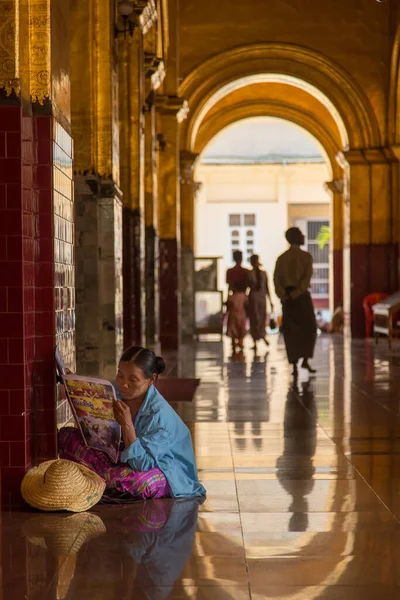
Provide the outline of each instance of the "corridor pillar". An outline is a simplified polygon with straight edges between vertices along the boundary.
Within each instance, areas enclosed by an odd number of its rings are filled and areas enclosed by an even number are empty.
[[[159,314],[158,267],[158,199],[157,174],[156,125],[155,92],[161,85],[165,75],[163,62],[158,59],[155,52],[157,39],[153,28],[145,37],[145,72],[146,76],[145,83],[145,164],[145,281],[146,303],[146,344],[152,346],[159,338]]]
[[[391,148],[392,153],[395,158],[395,162],[393,165],[392,177],[393,195],[393,238],[397,243],[397,267],[398,285],[400,285],[400,145],[393,145]]]
[[[109,379],[115,377],[116,365],[123,348],[122,257],[122,205],[119,184],[118,82],[115,45],[111,24],[115,19],[114,10],[110,1],[83,2],[79,0],[71,0],[71,39],[70,46],[72,103],[72,130],[75,146],[74,174],[76,209],[76,267],[77,273],[76,290],[77,356],[78,370],[87,375],[99,375]]]
[[[181,293],[182,333],[183,337],[192,338],[195,332],[195,289],[194,266],[194,210],[195,194],[199,184],[194,181],[194,167],[198,154],[193,153],[186,151],[181,151],[180,156],[180,178],[181,212],[180,224],[181,232]]]
[[[145,234],[144,230],[145,208],[144,182],[145,160],[144,116],[143,112],[144,102],[144,68],[143,35],[138,27],[133,36],[119,39],[118,47],[119,61],[119,112],[121,189],[123,193],[123,231],[124,323],[124,346],[128,347],[135,344],[142,345],[144,340],[146,318],[145,289]]]
[[[146,322],[145,326],[146,344],[152,346],[158,339],[158,309],[156,310],[158,303],[158,270],[156,258],[156,248],[158,244],[157,217],[157,180],[156,176],[157,168],[156,162],[155,123],[155,108],[154,103],[148,106],[145,118],[145,285],[146,307]]]
[[[158,157],[158,200],[159,246],[159,295],[160,341],[163,349],[177,349],[179,345],[181,324],[180,275],[180,226],[179,139],[178,128],[179,122],[186,117],[187,109],[186,103],[178,97],[164,96],[157,96],[157,105]]]
[[[332,214],[331,218],[332,228],[331,243],[333,282],[333,309],[337,308],[339,305],[343,305],[343,256],[344,234],[344,200],[343,196],[344,190],[344,180],[341,178],[326,183],[326,188],[332,192]]]
[[[56,424],[62,424],[69,415],[65,402],[56,399],[54,348],[58,344],[68,367],[75,370],[74,323],[74,264],[73,241],[74,221],[72,175],[72,142],[70,133],[69,53],[58,53],[59,47],[68,47],[69,28],[68,13],[62,9],[61,0],[32,0],[28,3],[10,0],[0,3],[0,17],[4,34],[2,40],[3,60],[0,65],[0,483],[2,506],[20,503],[20,483],[27,469],[37,463],[57,457]],[[22,582],[17,582],[15,595],[22,594]]]
[[[387,147],[378,149],[351,150],[337,157],[345,171],[344,260],[344,309],[347,323],[350,322],[351,334],[355,337],[365,337],[365,321],[363,307],[363,300],[368,294],[376,292],[392,293],[398,289],[398,237],[396,233],[396,223],[398,218],[397,205],[397,187],[395,178],[396,166],[392,152]]]

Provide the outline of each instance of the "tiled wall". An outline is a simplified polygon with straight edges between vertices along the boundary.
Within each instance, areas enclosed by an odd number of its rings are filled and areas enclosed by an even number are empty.
[[[55,305],[55,330],[56,342],[59,346],[66,364],[74,372],[76,367],[75,354],[75,285],[74,262],[74,221],[72,156],[73,152],[71,138],[58,122],[54,121],[53,132],[53,196],[54,218],[54,263],[55,279],[54,283]],[[57,425],[60,426],[71,420],[72,415],[67,401],[57,398]]]
[[[34,463],[54,457],[57,451],[56,438],[56,395],[54,367],[54,351],[56,340],[61,343],[68,367],[74,367],[73,337],[73,234],[71,164],[71,141],[51,116],[23,116],[21,107],[1,106],[0,111],[0,471],[2,500],[7,503],[19,500],[19,484],[26,470]],[[61,405],[59,412],[63,419],[67,416]],[[55,305],[61,295],[63,304]]]
[[[67,366],[73,370],[75,366],[74,343],[73,217],[72,174],[72,142],[70,137],[57,121],[50,116],[39,116],[34,118],[35,133],[37,141],[37,163],[34,169],[34,193],[38,195],[40,209],[39,236],[40,259],[36,264],[35,295],[35,312],[36,316],[35,331],[36,338],[35,351],[35,361],[37,365],[41,364],[42,376],[34,381],[34,398],[35,416],[33,422],[35,441],[35,457],[39,462],[55,456],[57,449],[55,424],[64,423],[71,417],[65,400],[56,400],[57,391],[55,387],[54,370],[54,347],[59,343]]]
[[[34,265],[39,253],[37,236],[38,226],[38,207],[33,191],[33,165],[35,158],[32,121],[29,117],[23,118],[21,107],[17,106],[0,107],[0,462],[2,499],[7,502],[11,499],[10,490],[18,489],[21,477],[32,461],[31,427],[33,406],[31,390],[32,386],[35,345],[34,335],[35,327],[35,272]]]
[[[54,266],[52,198],[52,118],[49,116],[33,117],[33,144],[36,154],[33,169],[33,185],[34,205],[39,208],[38,225],[35,235],[35,244],[38,248],[39,254],[34,261],[34,272],[33,289],[35,310],[33,379],[31,387],[33,395],[32,401],[34,412],[32,422],[32,428],[34,439],[35,458],[39,461],[54,457],[56,452],[54,363],[52,352],[54,352]]]

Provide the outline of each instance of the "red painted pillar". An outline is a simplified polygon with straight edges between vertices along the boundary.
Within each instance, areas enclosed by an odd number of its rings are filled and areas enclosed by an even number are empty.
[[[333,274],[334,288],[333,292],[334,304],[334,308],[337,308],[338,306],[343,304],[343,249],[333,249]]]
[[[33,464],[56,456],[56,422],[62,420],[65,406],[57,407],[54,365],[54,350],[56,343],[60,343],[68,363],[74,366],[74,323],[73,232],[71,148],[69,135],[53,120],[52,115],[40,116],[25,115],[21,106],[0,106],[0,459],[1,499],[4,504],[20,503],[19,486],[24,474]]]
[[[124,342],[124,348],[134,345],[142,345],[144,336],[143,325],[143,309],[144,303],[143,292],[144,290],[143,279],[143,228],[141,224],[142,218],[138,209],[132,210],[126,206],[123,210],[123,302],[124,309],[123,314]]]
[[[157,108],[158,112],[157,123],[158,134],[164,142],[159,146],[158,159],[158,193],[159,261],[159,337],[162,350],[175,350],[179,348],[181,333],[181,302],[180,279],[181,244],[180,235],[180,174],[178,120],[183,101],[179,98],[159,96]]]
[[[1,106],[0,111],[0,251],[0,463],[2,502],[6,504],[15,499],[21,478],[32,463],[32,427],[33,405],[32,390],[35,341],[35,261],[39,256],[38,228],[39,224],[38,208],[33,188],[33,171],[35,159],[33,139],[33,117],[23,117],[21,106]]]
[[[398,167],[389,148],[350,150],[342,155],[341,160],[345,173],[346,180],[345,203],[345,241],[343,253],[344,293],[344,306],[346,321],[351,326],[351,335],[356,338],[365,338],[365,319],[363,307],[363,299],[371,293],[380,292],[390,294],[398,290],[398,268],[397,264],[398,246],[396,227],[397,217],[396,208],[397,204],[396,187],[394,183],[394,174]]]

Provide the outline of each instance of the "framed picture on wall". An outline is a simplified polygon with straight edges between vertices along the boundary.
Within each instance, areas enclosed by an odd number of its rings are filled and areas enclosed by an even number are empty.
[[[195,293],[195,320],[196,332],[198,335],[205,334],[217,334],[222,336],[223,330],[223,312],[222,291],[201,291]]]
[[[210,257],[203,258],[201,257],[195,259],[195,287],[196,291],[216,291],[218,288],[217,276],[218,276],[217,264],[218,258]]]

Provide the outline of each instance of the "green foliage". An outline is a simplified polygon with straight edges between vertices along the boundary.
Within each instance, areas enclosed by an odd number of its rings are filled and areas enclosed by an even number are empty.
[[[317,235],[317,239],[320,249],[324,249],[325,246],[330,242],[331,236],[331,230],[329,226],[328,226],[323,225],[320,229]]]

